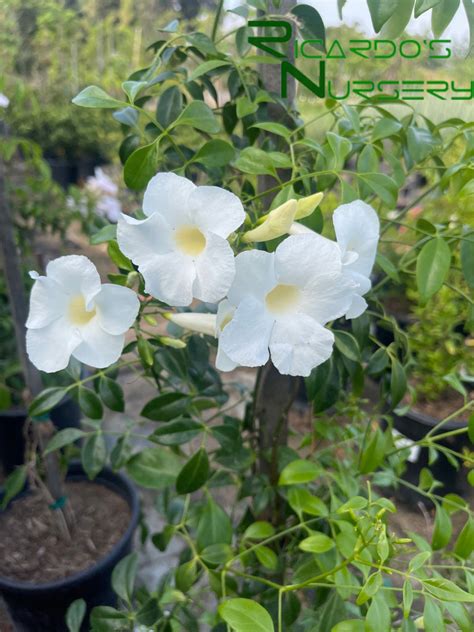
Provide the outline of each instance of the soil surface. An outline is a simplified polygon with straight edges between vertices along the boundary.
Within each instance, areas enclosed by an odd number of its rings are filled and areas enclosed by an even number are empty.
[[[436,419],[440,420],[444,419],[463,406],[465,402],[461,394],[453,390],[444,392],[440,399],[433,401],[417,401],[412,407],[414,411],[422,413]],[[472,413],[472,410],[466,410],[454,419],[457,421],[468,421],[469,417]],[[474,399],[474,394],[472,391],[469,395],[469,399]]]
[[[39,492],[34,492],[12,503],[10,509],[0,515],[0,575],[16,581],[24,581],[39,584],[59,580],[92,566],[109,552],[125,532],[130,521],[130,510],[126,500],[105,486],[87,481],[65,483],[66,494],[75,516],[75,525],[70,542],[62,535],[58,525],[56,511],[51,510],[44,498]]]

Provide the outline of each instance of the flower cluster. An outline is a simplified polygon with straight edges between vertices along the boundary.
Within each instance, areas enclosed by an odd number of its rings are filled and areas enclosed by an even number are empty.
[[[257,227],[243,234],[242,243],[264,241],[290,233],[273,252],[253,249],[243,251],[235,257],[228,239],[243,223],[245,214],[241,201],[232,193],[216,186],[197,186],[187,179],[172,173],[159,173],[148,183],[143,202],[144,220],[121,215],[117,229],[117,239],[121,250],[138,268],[143,277],[147,294],[172,307],[189,307],[195,299],[210,303],[218,303],[217,314],[169,313],[163,314],[177,324],[218,338],[217,367],[225,372],[239,366],[253,367],[262,366],[270,359],[282,374],[306,376],[331,355],[335,336],[325,325],[339,317],[356,318],[368,307],[363,295],[371,288],[370,275],[375,258],[379,234],[379,221],[374,209],[360,200],[340,206],[332,215],[337,242],[325,238],[294,221],[309,215],[321,201],[321,194],[286,202],[269,213]],[[125,332],[137,317],[139,302],[134,292],[127,288],[109,284],[101,285],[96,269],[86,257],[72,256],[57,259],[48,265],[45,277],[34,276],[36,282],[32,290],[27,339],[28,352],[33,363],[44,371],[56,371],[65,367],[71,355],[94,367],[104,367],[116,361],[122,352]]]

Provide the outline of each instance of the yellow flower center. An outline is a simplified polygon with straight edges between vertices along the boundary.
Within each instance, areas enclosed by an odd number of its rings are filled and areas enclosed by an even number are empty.
[[[278,284],[267,294],[265,299],[266,305],[269,311],[275,314],[283,314],[292,310],[298,303],[300,296],[300,289],[294,285],[286,284]]]
[[[87,312],[84,298],[82,295],[78,295],[73,297],[69,304],[69,318],[71,322],[75,325],[84,325],[88,323],[96,314],[96,309]]]
[[[175,236],[176,243],[179,249],[186,254],[192,256],[198,256],[204,249],[206,245],[206,239],[203,233],[197,228],[193,226],[185,225],[177,229]]]

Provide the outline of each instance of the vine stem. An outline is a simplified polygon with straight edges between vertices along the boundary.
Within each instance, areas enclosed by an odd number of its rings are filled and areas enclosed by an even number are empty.
[[[219,0],[219,1],[214,21],[212,29],[211,38],[213,42],[215,42],[218,28],[222,12],[223,6],[223,0]]]

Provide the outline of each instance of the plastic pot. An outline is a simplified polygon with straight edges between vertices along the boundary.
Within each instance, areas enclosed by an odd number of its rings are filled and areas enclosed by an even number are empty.
[[[0,411],[0,469],[7,475],[12,472],[14,468],[23,463],[25,450],[24,425],[27,418],[27,413],[24,409]],[[54,408],[51,410],[50,417],[55,426],[60,430],[70,427],[79,427],[81,414],[78,404],[68,396]]]
[[[139,519],[139,502],[137,493],[131,482],[122,475],[105,468],[93,482],[104,485],[120,495],[127,501],[131,512],[130,522],[126,531],[110,552],[92,567],[63,579],[43,584],[35,584],[11,580],[0,575],[0,592],[7,606],[13,621],[24,632],[67,632],[65,617],[69,605],[75,600],[81,598],[85,600],[87,605],[87,615],[83,624],[83,630],[89,630],[88,617],[90,610],[97,605],[115,606],[117,598],[111,587],[111,575],[114,568],[121,559],[131,552],[133,537]],[[80,463],[71,463],[66,480],[88,480]]]
[[[443,484],[438,493],[442,494],[451,493],[462,494],[466,489],[465,477],[462,472],[461,464],[459,460],[459,469],[455,468],[451,462],[442,453],[438,453],[438,457],[434,463],[429,464],[429,452],[427,448],[420,448],[411,460],[407,461],[405,472],[403,478],[414,485],[418,485],[421,469],[428,468],[432,473],[434,478]],[[393,414],[394,428],[405,437],[414,441],[418,441],[424,438],[429,431],[438,424],[440,420],[420,412],[411,410],[402,415]],[[469,445],[466,433],[442,439],[439,444],[461,453],[463,446]],[[426,503],[426,498],[412,490],[401,486],[399,494],[402,499],[412,503],[422,500]],[[449,431],[466,427],[466,422],[452,419],[441,427],[439,434]]]

